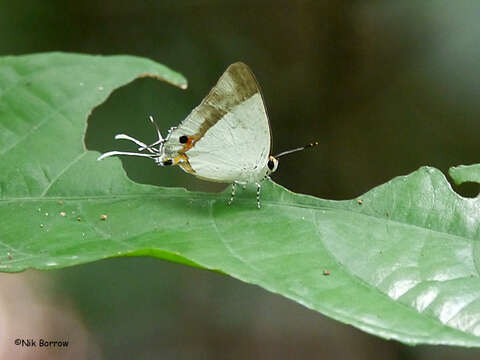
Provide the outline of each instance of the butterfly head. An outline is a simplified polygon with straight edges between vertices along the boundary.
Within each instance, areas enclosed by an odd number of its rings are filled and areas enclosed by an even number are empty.
[[[159,166],[170,166],[174,165],[174,160],[171,158],[158,157],[154,159],[156,164]]]

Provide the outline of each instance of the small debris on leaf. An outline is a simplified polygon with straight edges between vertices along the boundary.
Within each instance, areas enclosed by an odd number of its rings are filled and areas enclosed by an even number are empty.
[[[62,212],[64,211],[60,212],[60,215],[64,217],[66,216],[66,212]]]
[[[106,220],[107,219],[107,215],[103,214],[100,216],[101,221],[102,220]]]
[[[58,202],[59,205],[62,205],[63,203],[62,199],[61,201],[60,199]]]
[[[363,204],[363,200],[362,199],[358,199],[357,202],[360,206],[361,205]]]
[[[325,269],[323,271],[323,275],[326,276],[330,275],[330,274],[329,270]]]
[[[79,217],[78,216],[76,220],[80,222],[82,219]]]

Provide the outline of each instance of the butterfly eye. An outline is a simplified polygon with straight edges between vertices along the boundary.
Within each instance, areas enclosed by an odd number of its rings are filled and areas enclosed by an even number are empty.
[[[169,166],[173,164],[173,160],[172,159],[168,159],[164,161],[163,160],[163,165],[165,166]]]
[[[182,136],[180,136],[179,141],[180,143],[184,144],[188,142],[188,136],[184,135]]]

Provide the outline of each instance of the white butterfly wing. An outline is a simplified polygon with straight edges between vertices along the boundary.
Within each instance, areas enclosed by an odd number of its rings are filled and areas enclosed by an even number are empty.
[[[227,182],[239,181],[244,182],[253,182],[259,180],[265,176],[262,172],[267,164],[270,150],[270,133],[266,111],[260,94],[258,93],[230,110],[224,117],[208,130],[202,138],[191,149],[186,152],[191,166],[196,176],[212,181]]]
[[[179,154],[185,154],[190,166],[181,166],[184,170],[204,179],[221,182],[231,182],[235,180],[245,182],[255,181],[264,176],[263,171],[267,163],[270,150],[270,131],[268,119],[260,90],[251,70],[244,63],[235,63],[228,68],[208,95],[172,133],[165,146],[165,155],[173,157]],[[195,140],[192,144],[180,143],[181,136]]]

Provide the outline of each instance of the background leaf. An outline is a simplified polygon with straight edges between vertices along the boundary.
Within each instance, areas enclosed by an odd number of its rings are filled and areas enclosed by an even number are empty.
[[[29,267],[41,269],[64,267],[109,257],[125,255],[148,255],[218,271],[288,297],[310,308],[374,334],[411,344],[422,343],[476,346],[480,344],[478,321],[479,295],[476,247],[479,200],[459,197],[452,189],[441,172],[433,168],[424,167],[408,176],[396,178],[357,199],[348,201],[330,201],[292,193],[273,183],[266,183],[262,195],[263,209],[256,210],[252,191],[242,193],[231,208],[224,205],[229,193],[220,195],[188,192],[182,189],[164,188],[135,184],[127,179],[118,158],[97,162],[98,153],[86,151],[82,141],[87,116],[95,106],[103,102],[111,91],[139,76],[150,74],[182,87],[187,84],[181,76],[162,66],[148,60],[131,57],[100,57],[60,54],[41,54],[29,56],[2,58],[0,62],[0,140],[0,196],[0,266],[3,271],[20,271]]]

